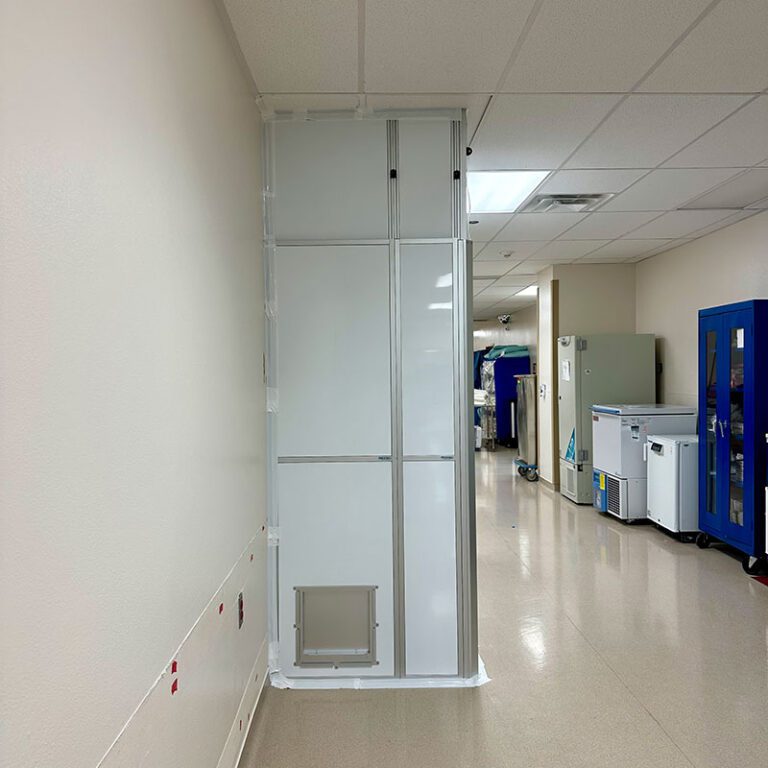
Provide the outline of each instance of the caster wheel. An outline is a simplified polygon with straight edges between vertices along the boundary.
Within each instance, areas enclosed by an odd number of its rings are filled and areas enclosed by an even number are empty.
[[[742,565],[743,569],[748,575],[753,576],[759,575],[765,572],[768,567],[768,560],[762,556],[758,558],[749,556],[745,556],[742,561]]]
[[[701,549],[705,549],[708,548],[711,542],[711,539],[709,535],[704,533],[699,533],[697,536],[695,541],[697,546]]]
[[[534,482],[538,481],[538,473],[536,469],[528,468],[525,473],[525,478],[530,482]]]
[[[527,471],[525,467],[519,466],[518,466],[517,470],[519,475],[523,477],[525,477]]]

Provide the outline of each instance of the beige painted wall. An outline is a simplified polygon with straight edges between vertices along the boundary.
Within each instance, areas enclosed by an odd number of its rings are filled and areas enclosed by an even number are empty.
[[[580,334],[634,332],[636,303],[635,294],[635,264],[575,264],[571,265],[558,265],[539,273],[539,352],[538,365],[540,394],[538,422],[539,426],[539,460],[541,477],[551,482],[556,482],[557,451],[558,441],[555,402],[557,391],[555,378],[557,349],[551,341],[553,333],[558,336]],[[552,300],[552,279],[557,281],[557,301]]]
[[[0,764],[17,768],[96,767],[125,724],[130,751],[119,743],[104,765],[215,766],[222,752],[264,635],[265,543],[258,538],[265,515],[265,441],[262,372],[263,325],[258,112],[212,0],[28,0],[0,0],[0,461]],[[180,650],[179,695],[170,696],[169,662],[194,625],[209,634],[192,648]],[[152,716],[135,729],[133,712],[151,690]],[[237,633],[236,591],[246,588],[246,629]],[[227,606],[222,615],[206,606],[218,593]],[[255,571],[243,571],[252,539]]]
[[[537,307],[535,303],[530,306],[512,314],[509,329],[504,329],[497,320],[485,321],[477,321],[473,324],[474,332],[473,337],[474,349],[483,349],[489,345],[504,344],[523,345],[528,346],[531,351],[531,357],[535,362],[538,331],[537,322]]]
[[[635,329],[635,264],[572,264],[554,266],[554,278],[560,282],[559,303],[559,335],[584,335],[598,333],[632,333]]]
[[[698,309],[754,298],[768,298],[768,213],[762,213],[688,244],[637,264],[637,332],[656,333],[658,354],[663,366],[659,394],[662,402],[695,405],[697,398],[697,367]]]

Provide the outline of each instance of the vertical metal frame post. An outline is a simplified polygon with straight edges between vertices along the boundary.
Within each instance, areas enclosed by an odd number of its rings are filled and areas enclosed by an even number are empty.
[[[390,337],[391,403],[392,500],[393,566],[393,620],[394,642],[394,675],[400,677],[406,676],[405,659],[405,580],[404,547],[403,462],[402,396],[401,353],[400,262],[399,217],[399,199],[397,178],[398,164],[398,124],[396,120],[387,120],[387,135],[389,223]]]
[[[454,164],[453,185],[454,274],[453,291],[454,350],[455,468],[458,647],[459,677],[474,677],[478,672],[477,627],[476,544],[475,519],[473,414],[471,393],[473,389],[471,312],[472,256],[471,245],[466,239],[466,201],[465,120],[452,122],[452,155]]]

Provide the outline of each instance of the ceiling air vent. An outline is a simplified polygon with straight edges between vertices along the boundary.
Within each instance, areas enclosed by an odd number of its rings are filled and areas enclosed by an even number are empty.
[[[556,212],[569,212],[573,213],[593,211],[612,197],[613,193],[564,194],[545,193],[532,196],[519,210],[519,212],[537,213]]]

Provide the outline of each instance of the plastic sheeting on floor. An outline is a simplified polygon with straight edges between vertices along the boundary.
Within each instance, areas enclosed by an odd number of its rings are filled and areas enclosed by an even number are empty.
[[[275,670],[270,673],[270,680],[271,686],[278,689],[319,690],[353,689],[358,690],[384,689],[449,688],[469,688],[482,686],[491,681],[488,676],[482,659],[478,658],[478,674],[470,678],[460,678],[456,677],[444,678],[363,678],[359,677],[341,678],[286,678],[280,670]]]

